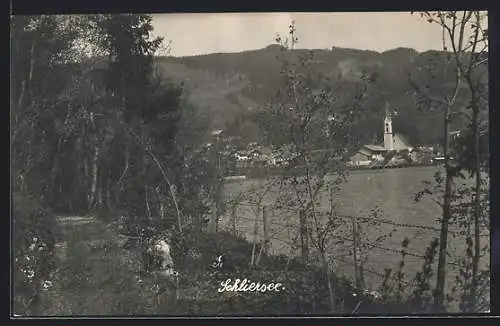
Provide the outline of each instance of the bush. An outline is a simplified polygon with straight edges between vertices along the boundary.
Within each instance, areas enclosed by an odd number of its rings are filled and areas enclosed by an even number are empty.
[[[55,219],[51,212],[47,209],[36,199],[28,194],[14,193],[12,205],[13,227],[14,269],[15,312],[19,314],[30,315],[37,314],[37,310],[40,290],[50,282],[56,265],[54,254],[55,242],[60,235],[57,228]]]
[[[242,315],[285,314],[323,314],[330,313],[329,296],[324,273],[319,267],[306,265],[296,258],[290,259],[286,256],[262,255],[258,265],[250,266],[253,244],[244,239],[225,232],[198,235],[188,232],[174,246],[172,251],[176,267],[180,274],[179,286],[184,293],[194,292],[192,297],[187,296],[178,301],[170,302],[168,306],[162,306],[160,314]],[[280,282],[286,289],[277,293],[218,293],[217,290],[222,282],[228,279],[246,279],[256,282]],[[349,314],[361,299],[367,308],[371,299],[369,295],[362,299],[352,295],[355,291],[350,281],[332,274],[338,312],[341,308]],[[215,268],[213,264],[216,258],[223,254],[222,268]],[[193,259],[193,251],[198,252],[197,259]],[[260,251],[260,246],[256,247],[256,254]]]
[[[96,248],[89,247],[80,241],[82,231],[74,229],[74,236],[69,239],[67,259],[62,263],[58,272],[56,300],[43,305],[46,313],[52,315],[239,315],[294,315],[331,314],[330,296],[324,272],[319,266],[304,264],[297,258],[292,258],[282,255],[262,255],[258,264],[250,266],[253,243],[226,232],[206,234],[187,229],[181,234],[173,234],[172,253],[176,270],[179,274],[178,279],[161,279],[153,272],[139,274],[140,255],[133,251],[124,250],[109,232],[106,241]],[[333,284],[334,304],[333,313],[358,314],[389,312],[398,313],[413,309],[403,297],[395,301],[394,289],[380,298],[370,293],[356,290],[351,281],[331,272],[330,277]],[[279,292],[258,293],[252,292],[241,293],[229,292],[219,293],[217,289],[227,278],[269,283],[280,283],[285,287]],[[221,268],[212,265],[219,255],[223,256]],[[160,284],[161,291],[153,289]],[[261,246],[256,246],[257,255]]]

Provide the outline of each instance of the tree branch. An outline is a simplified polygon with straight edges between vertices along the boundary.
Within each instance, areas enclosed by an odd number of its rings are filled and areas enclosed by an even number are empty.
[[[136,133],[130,128],[129,130],[136,139],[141,146],[151,157],[158,167],[165,181],[169,187],[170,193],[176,210],[178,223],[179,231],[182,232],[182,216],[179,208],[178,201],[176,197],[173,185],[170,181],[161,163],[158,159],[146,145],[142,141]]]

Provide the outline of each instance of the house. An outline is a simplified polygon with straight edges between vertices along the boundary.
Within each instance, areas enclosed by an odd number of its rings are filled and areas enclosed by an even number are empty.
[[[273,155],[273,151],[272,148],[263,146],[258,149],[259,150],[254,150],[255,153],[257,153],[254,158],[254,161],[259,164],[271,165],[276,165],[276,160]]]
[[[457,131],[453,131],[449,132],[449,133],[451,140],[455,140],[459,138],[460,138],[461,134],[461,131],[459,130]]]
[[[251,158],[249,154],[244,152],[238,152],[234,154],[234,157],[239,161],[250,161],[251,159]]]
[[[216,129],[218,130],[213,130],[211,133],[212,136],[220,136],[223,132],[223,130],[221,129]]]
[[[351,163],[348,165],[355,166],[366,166],[370,165],[374,161],[381,161],[388,150],[385,147],[377,145],[363,145],[351,158]]]
[[[224,136],[224,130],[220,129],[216,130],[213,130],[210,134],[210,139],[217,142],[221,141],[223,136]]]
[[[209,148],[216,144],[217,144],[221,141],[223,136],[224,136],[224,131],[221,129],[217,130],[214,130],[208,133],[204,136],[204,147]]]
[[[272,161],[273,161],[275,165],[288,165],[290,161],[291,161],[297,157],[298,155],[294,146],[288,145],[283,145],[275,150],[271,155],[272,157]]]
[[[381,146],[377,145],[363,145],[358,152],[373,160],[382,160],[384,156],[387,152],[388,150],[385,148]]]

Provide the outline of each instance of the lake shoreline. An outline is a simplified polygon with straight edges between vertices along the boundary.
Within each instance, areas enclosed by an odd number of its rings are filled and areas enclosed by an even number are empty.
[[[374,168],[358,167],[360,168],[348,168],[347,170],[349,174],[373,174],[382,173],[388,171],[393,171],[412,170],[416,171],[427,170],[431,168],[440,169],[442,166],[438,164],[427,165],[415,165],[396,167]],[[224,181],[230,183],[239,182],[247,180],[254,180],[265,179],[266,177],[282,175],[278,172],[284,172],[271,169],[267,171],[269,173],[243,173],[236,175],[230,175],[224,177]],[[332,173],[328,173],[324,176],[329,176],[333,175]]]

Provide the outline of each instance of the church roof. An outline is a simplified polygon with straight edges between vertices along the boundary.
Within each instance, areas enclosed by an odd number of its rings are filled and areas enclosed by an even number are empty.
[[[386,151],[388,150],[384,147],[379,145],[365,145],[362,147],[364,147],[372,151]]]

